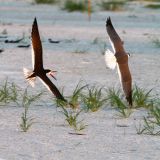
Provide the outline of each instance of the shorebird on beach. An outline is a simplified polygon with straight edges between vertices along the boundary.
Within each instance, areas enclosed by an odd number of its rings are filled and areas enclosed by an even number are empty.
[[[31,35],[32,47],[32,59],[33,71],[29,71],[29,70],[25,68],[23,69],[25,77],[32,87],[34,87],[34,83],[36,79],[36,77],[39,77],[40,79],[47,88],[49,90],[56,96],[56,98],[60,99],[64,101],[66,101],[62,95],[57,88],[51,81],[47,76],[46,74],[48,74],[54,78],[55,80],[54,73],[57,71],[53,71],[49,69],[44,69],[43,66],[43,58],[42,46],[40,37],[38,29],[38,26],[36,18],[35,18],[33,23]]]
[[[109,39],[113,49],[114,53],[112,52],[108,49],[105,53],[105,59],[106,63],[109,68],[114,69],[116,66],[117,64],[117,68],[121,84],[122,84],[122,87],[127,100],[130,106],[132,106],[132,79],[128,64],[128,59],[129,55],[126,52],[123,46],[123,41],[122,41],[117,33],[114,28],[111,21],[110,17],[109,17],[106,22],[106,29],[109,36]]]

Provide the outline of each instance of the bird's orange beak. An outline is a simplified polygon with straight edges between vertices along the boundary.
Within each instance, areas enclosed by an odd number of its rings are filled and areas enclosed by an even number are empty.
[[[54,74],[58,71],[51,71],[50,70],[49,75],[55,79],[56,80],[57,80],[54,75],[56,75]]]

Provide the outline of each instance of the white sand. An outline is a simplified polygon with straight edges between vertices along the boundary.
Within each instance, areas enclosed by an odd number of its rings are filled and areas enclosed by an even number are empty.
[[[119,86],[118,74],[106,68],[104,58],[101,53],[100,45],[102,49],[103,44],[92,44],[93,40],[97,37],[103,42],[107,42],[107,47],[111,48],[108,39],[105,28],[105,21],[108,16],[111,16],[114,25],[120,35],[124,40],[126,49],[131,53],[130,62],[130,66],[133,77],[133,83],[144,88],[149,89],[153,88],[153,92],[159,94],[160,92],[160,50],[151,43],[151,39],[155,37],[159,38],[160,34],[160,14],[159,10],[152,10],[131,6],[132,10],[124,12],[94,12],[92,15],[92,21],[88,22],[87,18],[87,14],[78,12],[74,13],[69,13],[59,10],[57,6],[37,5],[33,5],[27,2],[14,0],[6,1],[0,0],[0,33],[6,28],[9,36],[15,36],[30,35],[31,27],[34,17],[37,17],[41,36],[43,40],[44,58],[44,65],[48,68],[54,69],[58,71],[56,85],[60,88],[65,87],[65,95],[68,95],[74,88],[81,78],[90,84],[96,83],[106,87],[113,86]],[[67,134],[72,130],[65,125],[64,118],[51,103],[50,98],[43,99],[44,103],[40,102],[30,107],[30,115],[36,118],[36,122],[27,133],[21,132],[19,128],[20,119],[23,108],[11,106],[1,106],[0,111],[0,158],[7,160],[103,160],[159,160],[160,154],[160,138],[155,136],[137,135],[135,127],[143,118],[146,114],[146,110],[137,110],[127,119],[120,119],[115,117],[116,111],[107,106],[106,108],[95,113],[89,113],[83,114],[84,121],[88,126],[84,132],[86,135],[80,136]],[[6,50],[0,54],[0,81],[3,82],[7,76],[10,81],[16,83],[22,88],[26,88],[27,84],[25,82],[22,71],[23,67],[31,68],[31,49],[16,48],[16,44],[5,44],[0,41],[0,47]],[[38,88],[29,89],[34,92],[45,88],[37,79],[36,86]],[[62,41],[58,44],[51,44],[46,40],[49,38]],[[87,51],[85,53],[73,53],[78,49]],[[69,43],[67,40],[75,39],[75,41]],[[125,125],[128,127],[117,127],[120,125]]]

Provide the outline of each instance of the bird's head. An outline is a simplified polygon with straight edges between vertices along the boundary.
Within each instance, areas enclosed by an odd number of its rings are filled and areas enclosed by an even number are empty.
[[[54,75],[56,75],[54,74],[58,71],[53,71],[49,69],[47,69],[45,70],[46,74],[48,74],[56,80],[57,80]]]

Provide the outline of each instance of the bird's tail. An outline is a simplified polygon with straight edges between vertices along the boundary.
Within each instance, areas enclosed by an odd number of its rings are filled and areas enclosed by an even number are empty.
[[[116,66],[116,62],[117,64],[116,59],[113,52],[111,52],[108,48],[105,53],[105,60],[107,67],[111,68],[109,69],[114,69]]]
[[[31,71],[26,68],[23,68],[23,72],[26,79],[31,86],[34,87],[34,84],[36,79],[36,75],[34,74],[35,73]]]

